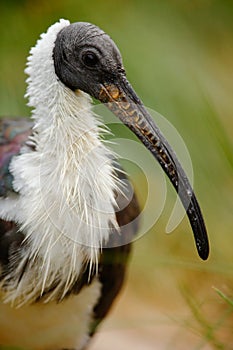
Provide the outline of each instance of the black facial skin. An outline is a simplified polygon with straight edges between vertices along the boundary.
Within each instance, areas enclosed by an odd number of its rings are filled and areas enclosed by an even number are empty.
[[[89,94],[103,103],[128,127],[132,130],[157,160],[169,178],[180,198],[183,204],[189,219],[193,232],[199,256],[204,260],[208,259],[209,251],[209,246],[207,234],[200,208],[192,188],[184,171],[171,147],[158,128],[127,80],[120,53],[112,39],[99,28],[89,23],[78,22],[70,25],[64,28],[59,32],[56,40],[53,54],[55,70],[57,76],[62,82],[66,86],[73,90],[81,90]]]

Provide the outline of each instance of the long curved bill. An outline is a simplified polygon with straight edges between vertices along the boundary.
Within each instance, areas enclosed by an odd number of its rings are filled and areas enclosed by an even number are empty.
[[[200,257],[204,260],[208,259],[209,251],[209,246],[207,233],[199,204],[187,177],[174,152],[171,147],[158,128],[140,100],[125,77],[122,77],[117,83],[111,84],[104,84],[99,94],[99,100],[105,104],[127,127],[131,129],[157,160],[168,177],[178,194],[188,216],[193,232],[197,250]]]

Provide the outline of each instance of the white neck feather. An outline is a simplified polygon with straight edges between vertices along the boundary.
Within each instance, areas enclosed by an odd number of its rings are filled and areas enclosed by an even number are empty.
[[[109,238],[110,227],[118,227],[115,218],[114,208],[115,204],[114,192],[118,187],[112,173],[112,160],[113,156],[101,141],[99,135],[102,130],[102,125],[92,114],[90,97],[81,91],[76,94],[61,83],[55,74],[52,53],[57,33],[65,26],[69,25],[69,21],[62,20],[50,27],[47,33],[42,35],[36,46],[31,49],[26,72],[29,76],[27,80],[28,88],[26,95],[29,99],[29,105],[34,107],[33,116],[35,123],[33,140],[36,145],[36,151],[28,151],[15,158],[11,165],[11,170],[14,176],[14,187],[20,194],[17,199],[12,199],[17,205],[17,211],[12,211],[12,204],[9,197],[9,206],[5,204],[4,211],[0,210],[1,215],[17,221],[26,235],[29,246],[26,256],[15,272],[16,276],[28,257],[33,265],[38,260],[41,265],[36,279],[33,272],[24,274],[21,281],[16,287],[13,283],[5,300],[21,303],[23,298],[31,301],[50,287],[57,278],[61,279],[59,286],[49,298],[56,298],[56,294],[61,293],[65,295],[74,282],[85,263],[89,261],[91,265],[97,263],[99,250],[103,243]]]

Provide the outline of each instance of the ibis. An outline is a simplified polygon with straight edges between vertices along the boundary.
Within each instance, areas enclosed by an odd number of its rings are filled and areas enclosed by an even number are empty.
[[[136,135],[158,162],[172,183],[185,209],[191,225],[198,254],[203,260],[207,259],[209,252],[208,238],[201,210],[189,181],[176,155],[135,92],[127,79],[120,52],[111,38],[97,26],[84,22],[71,23],[62,19],[53,25],[42,35],[30,52],[26,66],[28,104],[32,109],[32,119],[21,118],[15,119],[2,118],[0,133],[0,346],[16,346],[30,350],[86,349],[99,324],[108,312],[124,282],[132,242],[138,230],[139,207],[135,193],[125,207],[120,206],[130,186],[116,156],[103,139],[104,126],[100,119],[93,113],[91,97],[99,100]]]

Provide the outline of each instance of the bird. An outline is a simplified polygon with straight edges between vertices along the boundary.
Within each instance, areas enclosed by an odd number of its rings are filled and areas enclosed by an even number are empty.
[[[126,174],[119,164],[117,157],[104,141],[102,135],[106,130],[101,120],[93,113],[92,98],[101,102],[132,131],[154,157],[170,180],[184,206],[191,225],[198,254],[205,261],[209,256],[209,245],[207,231],[198,201],[187,177],[176,155],[127,79],[120,52],[113,40],[97,26],[86,22],[71,23],[65,19],[60,19],[41,35],[36,44],[30,51],[26,66],[28,106],[32,107],[31,118],[1,118],[0,124],[0,346],[17,346],[24,349],[37,350],[87,349],[99,325],[108,313],[124,283],[133,240],[139,228],[140,207],[135,192],[125,206],[121,204],[132,189]]]

